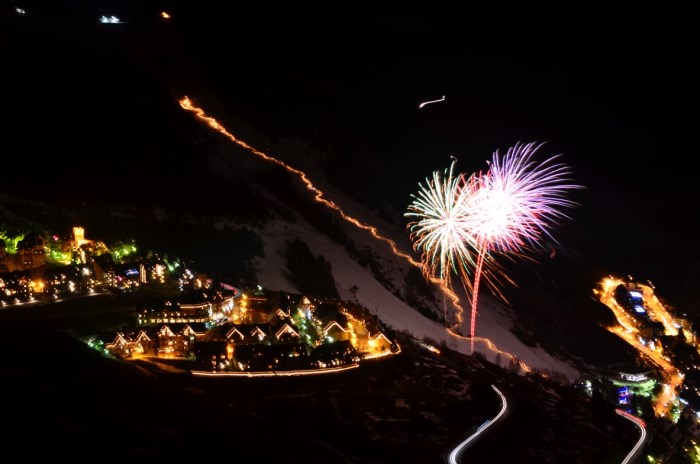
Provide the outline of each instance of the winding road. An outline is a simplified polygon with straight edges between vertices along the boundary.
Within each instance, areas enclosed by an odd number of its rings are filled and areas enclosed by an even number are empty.
[[[497,387],[492,384],[491,386],[496,393],[500,396],[502,404],[502,408],[494,418],[486,421],[477,428],[478,429],[450,452],[448,460],[449,464],[459,464],[459,458],[464,450],[465,450],[475,442],[477,438],[478,438],[493,425],[507,415],[508,411],[508,403],[505,396]]]

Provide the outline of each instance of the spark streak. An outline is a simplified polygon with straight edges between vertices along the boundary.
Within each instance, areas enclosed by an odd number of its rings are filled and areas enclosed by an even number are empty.
[[[420,104],[419,104],[418,108],[420,109],[429,104],[437,103],[440,102],[445,101],[446,98],[444,94],[442,97],[442,98],[436,100],[426,101]]]

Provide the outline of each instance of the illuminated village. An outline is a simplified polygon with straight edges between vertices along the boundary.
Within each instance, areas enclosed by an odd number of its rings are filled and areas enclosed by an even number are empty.
[[[118,331],[89,337],[86,342],[106,355],[121,359],[152,359],[188,361],[194,374],[215,373],[230,375],[263,375],[270,372],[293,375],[324,373],[357,367],[362,360],[390,355],[399,352],[399,346],[387,336],[388,331],[376,316],[354,303],[267,291],[258,286],[248,292],[223,283],[213,283],[206,275],[196,274],[179,263],[151,255],[144,259],[134,259],[135,244],[125,244],[111,251],[102,242],[85,239],[84,228],[75,227],[70,241],[52,235],[47,241],[39,235],[28,238],[20,235],[8,241],[0,261],[4,272],[0,276],[3,306],[16,307],[25,304],[50,303],[73,296],[106,292],[135,292],[148,288],[148,294],[136,310],[133,324]]]
[[[611,394],[609,399],[627,411],[640,416],[654,415],[659,417],[668,416],[677,422],[681,414],[697,415],[700,410],[700,383],[697,374],[700,363],[696,331],[693,321],[663,304],[655,294],[653,284],[638,282],[630,276],[626,279],[609,276],[599,282],[599,287],[593,290],[596,298],[613,312],[618,323],[606,328],[636,349],[639,355],[639,367],[620,368],[608,377],[612,387],[607,389]],[[651,405],[653,412],[646,410]],[[691,421],[697,423],[697,417]]]
[[[312,302],[309,297],[267,292],[258,287],[249,294],[230,287],[214,289],[207,283],[200,285],[195,278],[194,285],[187,289],[188,283],[184,282],[179,296],[150,300],[137,314],[137,324],[132,330],[116,332],[113,338],[90,340],[91,345],[103,350],[110,355],[124,359],[145,358],[192,360],[194,374],[201,375],[214,372],[229,375],[263,375],[272,371],[280,375],[298,375],[330,372],[357,367],[362,360],[398,353],[398,347],[386,334],[379,320],[353,303],[321,300]]]

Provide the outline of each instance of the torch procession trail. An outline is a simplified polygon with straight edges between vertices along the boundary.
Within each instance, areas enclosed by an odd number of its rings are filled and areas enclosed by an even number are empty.
[[[400,250],[394,241],[380,234],[375,227],[368,225],[353,217],[346,214],[339,206],[324,197],[324,193],[315,186],[304,172],[288,165],[282,161],[267,154],[238,139],[233,135],[213,117],[207,115],[204,110],[194,105],[190,99],[185,96],[179,102],[180,106],[185,110],[193,113],[200,120],[238,145],[248,150],[255,155],[265,160],[281,166],[289,172],[295,174],[309,190],[313,192],[316,201],[335,211],[345,220],[357,227],[368,232],[376,239],[387,243],[395,255],[404,259],[414,266],[422,270],[429,281],[438,286],[455,307],[458,324],[462,322],[461,316],[462,310],[459,297],[442,278],[435,277],[426,273],[423,263],[415,260],[408,254]],[[471,338],[472,350],[474,342],[477,338],[495,353],[508,356],[512,359],[516,359],[512,354],[498,349],[492,341],[483,337],[474,337],[473,332]],[[448,328],[448,333],[457,338],[465,339],[467,338]],[[524,372],[529,372],[530,368],[523,361],[517,360]],[[486,255],[487,263],[495,265]],[[462,279],[463,284],[469,279]]]
[[[218,121],[212,117],[206,115],[202,109],[194,106],[188,97],[184,97],[179,103],[183,109],[193,112],[200,119],[235,143],[267,161],[274,163],[284,168],[288,171],[298,176],[301,181],[305,184],[307,189],[314,192],[315,200],[321,203],[327,207],[336,211],[344,219],[357,227],[370,232],[374,238],[383,241],[389,245],[395,254],[407,260],[413,265],[417,267],[421,267],[421,263],[416,261],[409,255],[399,250],[395,242],[388,238],[381,235],[375,227],[367,225],[355,218],[346,214],[342,209],[333,202],[324,198],[324,193],[320,190],[310,181],[305,173],[288,165],[282,161],[254,148],[245,142],[238,139],[227,131]],[[454,302],[457,297],[453,294],[452,301]]]

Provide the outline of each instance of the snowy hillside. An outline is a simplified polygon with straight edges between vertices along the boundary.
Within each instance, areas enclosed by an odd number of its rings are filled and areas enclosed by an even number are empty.
[[[349,290],[353,286],[359,287],[356,294],[358,302],[396,330],[407,331],[417,338],[429,338],[466,354],[470,353],[469,340],[453,335],[441,324],[431,320],[406,304],[377,282],[372,273],[355,262],[341,246],[322,236],[307,225],[273,222],[257,232],[263,237],[267,256],[260,262],[259,281],[265,288],[297,292],[284,277],[284,259],[281,254],[280,244],[298,237],[309,244],[314,254],[324,256],[332,265],[334,279],[343,299],[354,299]],[[509,361],[509,355],[514,355],[530,368],[560,372],[573,381],[579,376],[578,371],[563,361],[554,358],[541,349],[533,349],[526,346],[510,331],[510,319],[508,309],[489,295],[485,294],[480,297],[476,331],[479,338],[475,346],[475,350],[486,355],[490,361],[495,362],[500,351],[503,364]],[[470,328],[466,325],[461,332],[468,333]]]
[[[417,338],[426,338],[467,354],[471,351],[469,340],[453,334],[441,323],[431,320],[396,296],[401,290],[393,292],[377,280],[374,273],[357,262],[342,245],[320,233],[299,216],[294,223],[277,217],[256,230],[263,240],[266,256],[257,263],[259,284],[269,289],[299,293],[286,276],[284,249],[286,243],[298,238],[307,244],[314,255],[324,257],[331,265],[337,289],[342,299],[358,301],[395,330],[407,331]],[[402,253],[409,254],[411,250],[407,232],[383,222],[367,208],[360,205],[325,181],[323,174],[309,160],[321,155],[314,156],[308,145],[297,140],[289,139],[275,143],[262,141],[266,155],[285,164],[291,170],[299,189],[305,189],[300,173],[302,169],[308,179],[323,197],[341,210],[344,214],[329,208],[356,247],[370,250],[379,264],[383,276],[388,278],[396,290],[405,286],[405,274],[412,265],[408,260],[392,252],[389,241],[393,242]],[[493,362],[506,364],[515,356],[529,369],[559,372],[571,380],[578,379],[579,371],[567,363],[552,356],[540,348],[531,348],[522,343],[511,331],[511,319],[508,308],[489,295],[480,295],[476,330],[477,338],[474,348]],[[260,157],[251,150],[236,150],[235,156],[245,159],[226,162],[223,154],[216,155],[218,172],[239,163],[249,163],[246,159]],[[465,324],[458,333],[468,334],[469,306],[463,294],[459,305],[463,308]],[[448,301],[447,305],[436,310],[448,313],[447,321],[454,320],[456,308]],[[357,219],[365,226],[373,227],[384,240],[373,237],[372,231],[353,225],[353,219]],[[236,129],[226,121],[218,120],[236,138]],[[440,303],[446,299],[440,294],[435,296]]]

